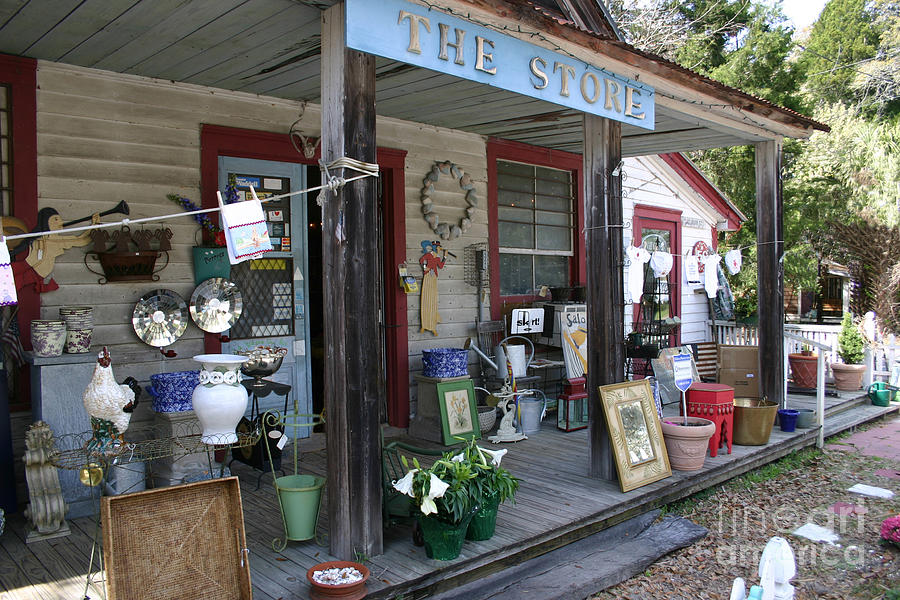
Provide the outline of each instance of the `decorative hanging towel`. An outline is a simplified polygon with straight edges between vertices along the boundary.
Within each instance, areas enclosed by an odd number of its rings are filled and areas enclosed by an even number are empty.
[[[0,242],[0,306],[14,305],[17,304],[17,293],[12,270],[8,248],[4,238]]]
[[[217,194],[221,211],[223,229],[226,233],[226,242],[230,263],[237,264],[246,260],[257,258],[265,253],[273,250],[269,237],[265,218],[259,199],[251,185],[252,199],[225,205],[219,192]]]
[[[685,278],[688,285],[692,288],[697,288],[702,287],[703,283],[699,269],[699,258],[695,255],[687,255],[684,259]]]
[[[713,253],[701,258],[702,262],[705,268],[704,277],[704,287],[707,294],[708,298],[715,298],[718,290],[718,282],[717,267],[722,257],[716,253]]]
[[[650,263],[656,278],[663,278],[667,276],[672,269],[673,265],[673,257],[670,253],[659,251],[654,251],[651,256]]]
[[[740,271],[742,264],[742,255],[740,249],[731,249],[725,255],[725,263],[728,270],[731,275],[735,275]]]
[[[632,303],[639,303],[643,289],[644,266],[650,259],[650,253],[641,247],[633,246],[629,246],[626,250],[630,263],[628,273],[628,289],[631,295]]]

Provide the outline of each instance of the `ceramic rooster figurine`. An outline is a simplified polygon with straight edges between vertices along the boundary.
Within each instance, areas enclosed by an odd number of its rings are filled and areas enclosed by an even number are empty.
[[[83,395],[84,406],[91,418],[93,437],[86,443],[86,448],[91,454],[111,455],[121,451],[124,442],[123,433],[127,430],[132,413],[137,405],[141,391],[137,381],[131,377],[126,378],[124,384],[117,384],[112,373],[110,355],[106,346],[99,354],[92,378]]]

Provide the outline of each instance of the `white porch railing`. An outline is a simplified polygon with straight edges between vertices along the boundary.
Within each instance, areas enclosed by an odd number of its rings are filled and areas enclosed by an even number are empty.
[[[864,382],[866,386],[875,381],[885,381],[889,380],[891,371],[896,361],[900,361],[900,343],[892,340],[890,343],[880,343],[873,348],[867,347],[865,353],[866,377]]]
[[[825,357],[828,362],[841,362],[837,354],[838,346],[837,340],[840,326],[836,325],[784,324],[784,332],[803,337],[802,340],[785,337],[785,350],[790,353],[799,352],[804,344],[811,345],[813,341],[828,348],[818,348],[825,353]],[[713,329],[713,338],[718,344],[733,345],[758,345],[758,329],[754,326],[739,324],[729,321],[716,321],[709,322]]]
[[[824,447],[825,384],[826,365],[825,356],[829,349],[827,344],[815,341],[800,335],[785,331],[784,336],[784,373],[788,374],[788,345],[793,344],[807,345],[817,349],[816,404],[816,421],[819,428],[816,446],[820,449]],[[787,379],[785,376],[784,388],[785,408],[787,408]]]

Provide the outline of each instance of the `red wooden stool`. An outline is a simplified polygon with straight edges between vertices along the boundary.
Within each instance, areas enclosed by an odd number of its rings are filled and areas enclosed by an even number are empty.
[[[711,438],[709,444],[710,457],[715,457],[719,448],[727,444],[727,453],[731,454],[732,448],[734,401],[734,389],[724,384],[695,382],[691,385],[687,392],[688,415],[707,419],[714,422],[716,426],[716,431]]]

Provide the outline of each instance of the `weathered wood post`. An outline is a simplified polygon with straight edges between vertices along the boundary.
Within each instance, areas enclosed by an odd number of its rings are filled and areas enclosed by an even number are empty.
[[[323,289],[325,312],[325,351],[326,355],[325,398],[327,445],[327,472],[330,554],[342,559],[357,559],[357,555],[374,556],[383,553],[381,474],[381,449],[379,431],[379,376],[381,351],[377,315],[379,282],[377,251],[378,238],[376,180],[370,177],[347,184],[340,192],[328,193],[323,205]],[[322,13],[322,157],[326,164],[343,156],[371,163],[376,163],[375,118],[375,57],[344,47],[345,5],[340,2]]]
[[[758,281],[759,353],[760,395],[783,406],[784,400],[784,386],[785,376],[783,360],[784,349],[783,330],[784,316],[783,265],[782,260],[784,251],[783,234],[783,207],[781,177],[781,163],[782,141],[759,142],[755,145],[756,161]]]
[[[587,385],[589,396],[589,419],[591,450],[591,477],[611,480],[617,478],[615,464],[597,386],[624,381],[624,310],[622,206],[621,168],[621,126],[618,122],[592,115],[584,115],[584,200],[586,260],[587,322],[588,334]]]

